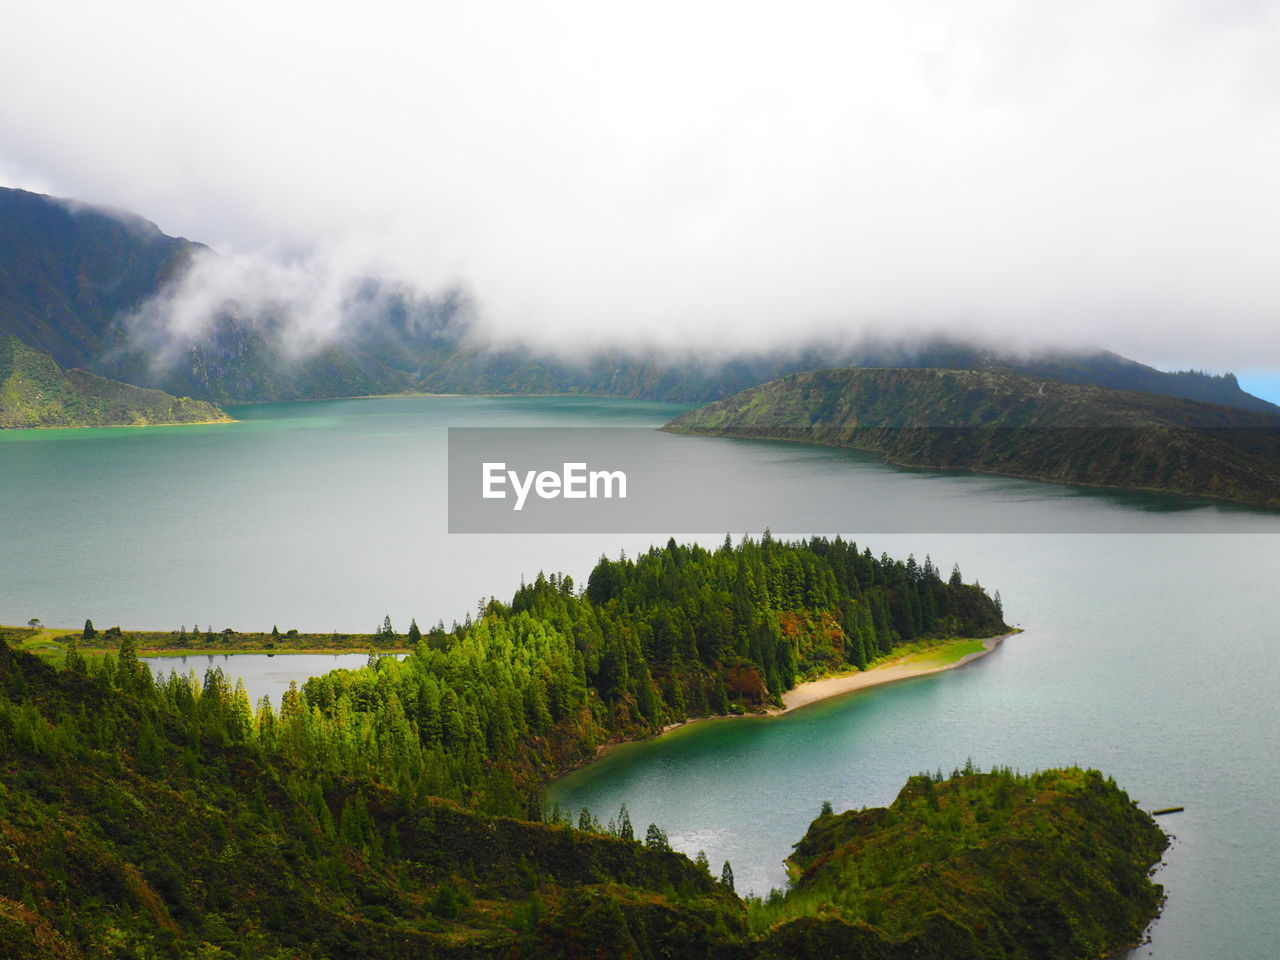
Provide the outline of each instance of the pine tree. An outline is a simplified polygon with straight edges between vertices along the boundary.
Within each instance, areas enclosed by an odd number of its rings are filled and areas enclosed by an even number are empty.
[[[670,852],[671,848],[668,838],[664,831],[655,824],[651,823],[648,827],[645,842],[645,846],[652,850],[663,852]]]
[[[135,643],[131,637],[124,637],[120,642],[117,660],[118,672],[121,680],[127,684],[132,682],[144,668],[137,657]]]
[[[82,674],[87,673],[87,663],[84,657],[79,653],[77,645],[74,640],[69,640],[66,646],[64,660],[64,668],[70,671]]]
[[[407,634],[407,638],[410,644],[415,646],[421,639],[421,633],[420,629],[416,623],[416,619],[412,619]]]
[[[617,835],[624,840],[634,840],[634,832],[627,807],[624,802],[620,808],[617,825]]]
[[[709,875],[710,875],[710,869],[708,857],[704,850],[699,850],[694,860],[695,865]]]
[[[734,877],[730,862],[726,860],[723,865],[720,880],[721,885],[731,892],[735,892]]]
[[[952,588],[957,588],[963,586],[963,581],[960,569],[958,563],[953,565],[953,569],[950,575],[949,584]]]
[[[82,639],[89,640],[96,638],[97,632],[90,619],[86,619],[83,632]]]

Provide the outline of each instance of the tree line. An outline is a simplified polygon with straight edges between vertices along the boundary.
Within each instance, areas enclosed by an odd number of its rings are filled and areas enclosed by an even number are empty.
[[[521,585],[508,604],[492,599],[463,623],[421,631],[406,659],[372,656],[366,669],[334,671],[287,690],[278,709],[266,698],[252,705],[240,685],[230,685],[219,667],[153,680],[126,636],[117,657],[105,657],[92,668],[111,683],[128,689],[186,726],[182,738],[246,744],[328,775],[357,775],[385,784],[408,799],[427,795],[453,799],[492,813],[535,815],[541,785],[607,742],[644,736],[691,717],[751,711],[767,705],[804,678],[837,669],[861,668],[905,643],[938,637],[991,635],[1005,629],[997,604],[980,587],[942,576],[932,563],[877,557],[842,538],[784,542],[766,535],[710,549],[670,541],[634,558],[600,559],[580,591],[569,576],[551,574]],[[67,665],[82,670],[83,658],[72,648]]]

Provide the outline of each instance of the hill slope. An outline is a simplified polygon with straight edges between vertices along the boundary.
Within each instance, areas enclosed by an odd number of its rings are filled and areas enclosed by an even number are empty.
[[[639,845],[624,812],[606,829],[585,810],[577,828],[491,815],[423,793],[414,782],[436,780],[449,761],[437,754],[414,758],[430,727],[409,721],[394,693],[378,709],[386,728],[375,736],[340,696],[340,723],[323,732],[314,700],[286,693],[279,714],[262,705],[255,717],[241,686],[233,690],[216,666],[201,680],[173,675],[157,682],[126,645],[91,665],[71,649],[61,670],[0,642],[0,850],[0,960],[126,956],[345,958],[666,958],[700,960],[777,960],[804,957],[953,960],[994,956],[1084,960],[1133,940],[1158,909],[1159,891],[1145,877],[1165,840],[1117,788],[1094,773],[1059,771],[1028,779],[963,773],[949,782],[913,778],[891,809],[818,817],[792,857],[799,878],[791,893],[744,906],[727,884],[670,848],[665,833],[653,826]],[[382,688],[383,662],[349,674],[369,690]],[[329,756],[359,742],[357,767],[334,767]]]
[[[1280,508],[1280,416],[1153,395],[1035,379],[997,371],[858,368],[804,372],[762,385],[673,419],[665,428],[677,432],[812,442],[878,452],[897,465],[961,469],[1072,484],[1150,490],[1208,497]]]
[[[78,369],[63,371],[51,357],[30,348],[13,336],[0,337],[0,428],[29,427],[86,427],[221,422],[231,420],[222,410],[207,402],[172,396],[161,391],[136,387],[99,377]]]
[[[956,771],[947,779],[927,774],[913,777],[890,807],[819,816],[788,860],[795,880],[784,896],[772,898],[752,916],[753,926],[771,924],[762,952],[766,957],[839,956],[964,960],[999,956],[1008,960],[1049,960],[1106,956],[1135,943],[1160,909],[1161,891],[1147,876],[1169,842],[1149,815],[1135,808],[1125,793],[1097,772],[1072,768],[1023,776],[1007,771]]]
[[[220,402],[363,395],[401,391],[409,386],[411,377],[360,351],[336,343],[300,356],[285,346],[274,317],[245,316],[231,303],[208,329],[188,337],[141,322],[131,329],[126,321],[141,305],[171,289],[197,257],[217,256],[202,244],[165,235],[156,225],[136,215],[12,189],[0,188],[0,336],[10,335],[51,356],[64,368],[77,367],[122,381]]]
[[[201,245],[163,234],[154,224],[131,214],[62,201],[21,190],[0,189],[0,335],[9,334],[52,356],[61,366],[94,369],[95,362],[120,342],[113,320],[154,294],[181,271]]]
[[[130,956],[343,958],[637,956],[632,936],[658,942],[674,956],[706,956],[712,941],[738,939],[745,929],[743,905],[685,857],[623,839],[539,823],[484,816],[447,802],[405,796],[365,778],[331,777],[269,755],[246,735],[239,703],[223,682],[156,688],[135,658],[113,659],[110,676],[53,668],[0,642],[0,846],[0,959]]]

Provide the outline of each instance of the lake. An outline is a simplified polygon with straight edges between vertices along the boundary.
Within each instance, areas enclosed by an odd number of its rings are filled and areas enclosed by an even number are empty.
[[[360,669],[368,664],[368,655],[361,653],[310,653],[306,654],[196,654],[139,658],[159,677],[174,672],[185,676],[192,670],[202,682],[207,671],[216,667],[222,669],[233,685],[237,678],[243,680],[250,701],[255,707],[262,696],[269,697],[274,707],[279,710],[282,695],[293,681],[300,686],[309,678],[339,669]]]
[[[671,437],[692,476],[711,462],[728,489],[754,498],[774,535],[841,532],[878,553],[927,555],[1002,593],[1007,617],[1027,629],[993,654],[961,669],[823,703],[781,718],[707,721],[624,749],[554,785],[551,795],[567,807],[589,806],[605,820],[625,801],[639,827],[657,821],[680,849],[731,860],[740,889],[762,892],[783,880],[781,862],[825,799],[840,807],[887,804],[912,772],[974,763],[1037,767],[1075,762],[1107,771],[1146,808],[1185,804],[1187,811],[1161,820],[1177,838],[1159,875],[1170,900],[1141,955],[1173,960],[1272,957],[1278,932],[1273,900],[1280,885],[1280,730],[1277,593],[1280,518],[1153,497],[1090,494],[1026,481],[897,471],[860,454],[782,444]],[[520,578],[558,569],[582,581],[600,554],[632,553],[679,531],[639,535],[447,535],[445,447],[447,426],[655,427],[684,406],[577,398],[397,398],[236,408],[237,424],[198,427],[0,433],[0,622],[19,623],[38,615],[48,624],[171,628],[196,624],[245,630],[373,631],[387,613],[397,627],[460,619],[487,596],[509,597]],[[1042,531],[1107,528],[1150,532],[980,534],[930,532],[927,520],[912,532],[864,534],[846,525],[854,500],[941,518],[961,510],[979,517],[1021,515]],[[270,671],[324,669],[277,656]],[[203,675],[206,657],[188,663]],[[214,659],[234,676],[235,662]]]

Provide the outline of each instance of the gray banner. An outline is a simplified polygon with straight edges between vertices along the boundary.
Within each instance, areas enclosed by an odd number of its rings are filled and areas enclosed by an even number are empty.
[[[1095,489],[957,471],[907,470],[888,466],[875,454],[805,444],[679,435],[646,428],[451,428],[448,432],[448,512],[450,533],[639,533],[659,535],[759,532],[767,527],[780,532],[823,534],[895,533],[1280,532],[1280,514],[1174,495]]]

